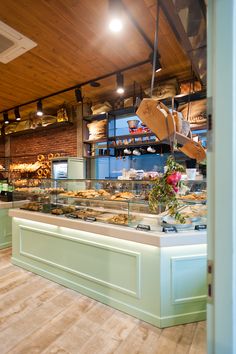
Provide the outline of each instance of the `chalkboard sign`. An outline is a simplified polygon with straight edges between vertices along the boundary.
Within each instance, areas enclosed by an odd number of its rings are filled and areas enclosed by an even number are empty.
[[[140,224],[138,224],[136,228],[137,230],[144,231],[150,231],[151,229],[150,225]]]
[[[166,233],[170,233],[177,232],[177,230],[175,226],[164,226],[162,230],[162,231]]]
[[[96,220],[96,218],[94,217],[87,217],[83,220],[90,222],[95,222]]]
[[[205,224],[200,224],[202,225],[197,225],[195,226],[195,230],[201,231],[202,230],[206,230],[207,229],[207,225]]]

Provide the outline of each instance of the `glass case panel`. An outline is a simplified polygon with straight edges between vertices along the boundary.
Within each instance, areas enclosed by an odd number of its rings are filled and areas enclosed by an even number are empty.
[[[179,195],[179,211],[185,218],[186,222],[179,224],[169,214],[164,205],[159,204],[156,210],[151,209],[149,203],[149,192],[151,191],[154,181],[126,180],[90,180],[82,179],[78,180],[32,179],[27,180],[17,180],[13,181],[14,188],[13,193],[13,201],[26,200],[21,209],[46,213],[74,219],[112,224],[126,226],[140,230],[147,231],[163,231],[163,228],[173,227],[177,229],[171,231],[183,231],[189,229],[194,229],[196,225],[205,225],[207,212],[206,203],[206,181],[190,181],[186,182],[185,194]]]

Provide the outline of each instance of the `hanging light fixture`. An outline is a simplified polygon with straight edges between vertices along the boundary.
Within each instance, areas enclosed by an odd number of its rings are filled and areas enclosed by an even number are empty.
[[[75,95],[77,103],[78,102],[82,102],[83,99],[81,89],[82,88],[78,87],[75,89]]]
[[[162,70],[162,66],[160,60],[160,54],[158,53],[156,53],[155,64],[155,71],[156,73],[161,71]],[[154,53],[151,53],[149,57],[150,58],[150,62],[153,66],[154,60]]]
[[[18,107],[16,108],[15,108],[14,112],[15,116],[15,120],[18,121],[22,120],[21,119],[20,112],[19,111],[19,107]]]
[[[3,116],[4,122],[5,124],[9,124],[9,121],[8,112],[3,112]]]
[[[37,116],[43,116],[43,109],[42,102],[40,99],[37,103],[37,114],[36,112]]]
[[[125,90],[124,89],[124,78],[123,74],[119,73],[118,73],[116,77],[117,83],[117,88],[116,90],[118,94],[123,94]]]
[[[112,32],[120,32],[122,29],[123,25],[122,20],[122,15],[121,17],[122,11],[122,5],[120,0],[108,0],[109,4],[109,15],[110,19],[109,23],[109,27]]]

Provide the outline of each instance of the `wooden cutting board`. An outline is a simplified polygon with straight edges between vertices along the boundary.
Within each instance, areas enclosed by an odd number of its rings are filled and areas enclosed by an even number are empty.
[[[146,98],[142,100],[142,101],[136,113],[137,115],[146,126],[157,136],[160,141],[170,138],[174,136],[176,131],[174,118],[169,112],[168,108],[163,104],[155,100]],[[159,109],[166,110],[167,116]],[[156,107],[158,106],[161,108]]]

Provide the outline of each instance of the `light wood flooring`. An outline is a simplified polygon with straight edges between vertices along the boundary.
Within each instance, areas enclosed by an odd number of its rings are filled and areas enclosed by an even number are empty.
[[[11,249],[0,250],[0,354],[34,354],[38,353],[49,354],[106,354],[110,353],[118,354],[206,354],[205,322],[194,323],[167,328],[162,330],[102,304],[96,301],[41,277],[14,266],[10,263]]]

